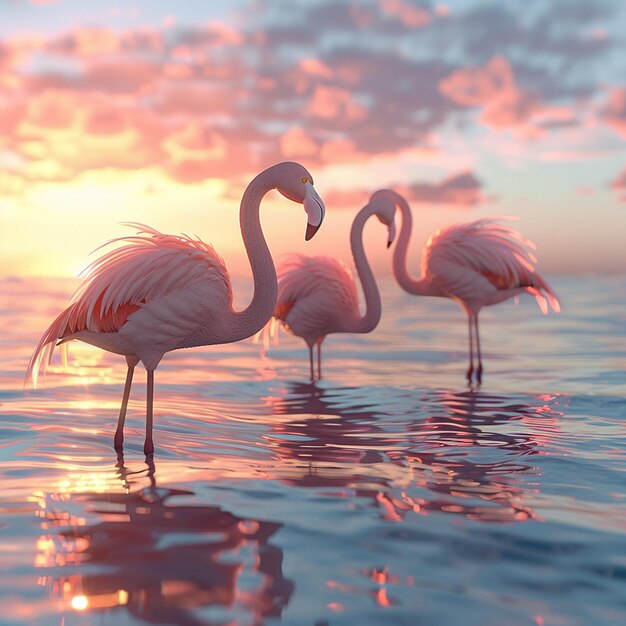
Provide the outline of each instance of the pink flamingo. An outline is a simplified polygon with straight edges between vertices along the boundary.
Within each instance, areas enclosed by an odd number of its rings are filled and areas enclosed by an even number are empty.
[[[543,278],[536,273],[535,266],[537,259],[531,251],[537,247],[514,230],[496,223],[491,219],[483,219],[438,230],[430,237],[422,254],[421,265],[421,278],[417,280],[408,275],[406,264],[407,250],[412,228],[412,217],[408,203],[403,197],[391,190],[380,190],[372,198],[399,207],[402,215],[402,225],[393,260],[393,269],[396,280],[405,291],[415,295],[447,297],[457,301],[464,309],[468,317],[469,339],[469,365],[466,376],[470,385],[475,371],[477,384],[481,384],[483,371],[478,324],[479,311],[485,306],[496,304],[525,292],[534,295],[540,308],[544,314],[548,312],[548,301],[556,313],[560,310],[559,302],[555,293]],[[474,370],[474,339],[477,353],[477,368]]]
[[[317,346],[317,362],[318,378],[321,378],[321,345],[328,334],[340,332],[355,333],[369,333],[376,327],[381,317],[381,300],[374,276],[366,257],[363,244],[363,231],[366,221],[375,214],[380,221],[388,226],[388,248],[395,237],[394,205],[373,201],[359,211],[353,222],[350,237],[352,253],[365,298],[366,310],[364,317],[360,315],[356,284],[349,270],[344,263],[332,257],[292,255],[278,268],[278,295],[274,315],[289,332],[304,339],[309,350],[310,378],[314,381],[313,346]]]
[[[321,224],[325,210],[308,171],[297,163],[285,162],[270,167],[255,177],[244,192],[240,208],[240,226],[254,280],[254,294],[248,308],[234,312],[231,282],[223,260],[208,243],[181,235],[167,235],[146,226],[135,236],[119,238],[127,244],[108,252],[88,266],[86,277],[72,299],[72,304],[55,319],[41,339],[31,358],[26,375],[36,383],[39,369],[49,363],[55,346],[76,339],[126,357],[128,369],[114,442],[116,450],[122,449],[124,424],[134,368],[141,361],[147,371],[147,397],[145,455],[153,455],[154,448],[152,435],[154,371],[165,353],[176,349],[235,342],[254,335],[270,319],[276,302],[277,284],[275,268],[260,225],[259,214],[260,203],[266,192],[274,188],[290,200],[303,204],[309,218],[305,238],[309,241]]]

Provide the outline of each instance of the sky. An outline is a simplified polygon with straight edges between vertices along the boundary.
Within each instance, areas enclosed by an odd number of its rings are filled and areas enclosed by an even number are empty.
[[[166,232],[196,234],[217,247],[235,276],[249,273],[238,225],[239,200],[247,183],[262,169],[282,160],[295,160],[308,167],[327,206],[327,217],[316,238],[304,245],[305,216],[301,208],[273,192],[265,199],[260,216],[274,256],[293,251],[350,257],[349,232],[355,213],[378,188],[393,188],[406,196],[415,214],[411,264],[417,274],[421,249],[431,232],[446,225],[487,216],[519,216],[514,226],[538,245],[539,269],[546,273],[626,273],[626,3],[619,0],[351,0],[235,0],[228,2],[146,0],[116,3],[87,0],[0,0],[0,276],[76,276],[103,241],[133,233],[122,222],[143,222]],[[366,249],[377,271],[389,273],[391,264],[384,228],[374,220],[366,229]]]

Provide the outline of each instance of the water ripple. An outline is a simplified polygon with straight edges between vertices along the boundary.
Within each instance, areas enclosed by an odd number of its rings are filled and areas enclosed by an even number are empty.
[[[38,333],[71,291],[66,284],[0,283],[0,295],[19,306],[0,308],[0,319],[11,332],[1,338],[0,401],[0,595],[3,624],[91,623],[268,624],[484,624],[578,626],[625,623],[626,527],[624,396],[625,368],[621,293],[626,293],[623,279],[558,284],[567,306],[562,317],[542,318],[522,307],[486,313],[485,349],[489,366],[484,390],[463,389],[465,327],[458,311],[448,303],[408,301],[390,282],[382,286],[387,308],[378,332],[368,337],[339,336],[328,340],[326,378],[317,384],[302,382],[307,364],[302,346],[290,337],[265,352],[252,342],[167,355],[156,376],[155,460],[143,461],[144,382],[139,375],[129,408],[125,456],[116,457],[111,448],[124,374],[120,358],[78,346],[67,370],[56,364],[42,390],[22,389],[22,372]],[[25,306],[24,294],[41,293]]]

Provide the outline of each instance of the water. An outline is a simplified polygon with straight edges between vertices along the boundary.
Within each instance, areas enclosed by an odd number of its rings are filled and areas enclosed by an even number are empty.
[[[385,306],[382,324],[371,336],[337,336],[326,341],[325,377],[319,384],[307,384],[308,363],[302,342],[284,335],[267,350],[252,342],[169,354],[156,372],[155,463],[147,464],[142,454],[145,382],[139,374],[130,405],[124,457],[117,457],[111,445],[125,373],[123,359],[74,343],[67,369],[55,366],[41,389],[22,389],[22,376],[31,351],[43,329],[65,303],[74,286],[71,282],[1,281],[0,314],[4,331],[0,347],[0,618],[1,625],[170,624],[417,625],[597,625],[626,623],[626,493],[625,484],[626,278],[567,278],[554,281],[565,308],[562,314],[543,317],[530,299],[486,309],[481,319],[486,371],[484,388],[470,392],[464,385],[467,325],[455,303],[407,297],[389,279],[382,284]]]

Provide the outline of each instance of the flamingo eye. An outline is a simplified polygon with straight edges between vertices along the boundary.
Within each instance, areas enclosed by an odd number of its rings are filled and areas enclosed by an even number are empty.
[[[303,177],[302,179],[302,183],[307,183],[309,182],[309,178],[307,177]]]

